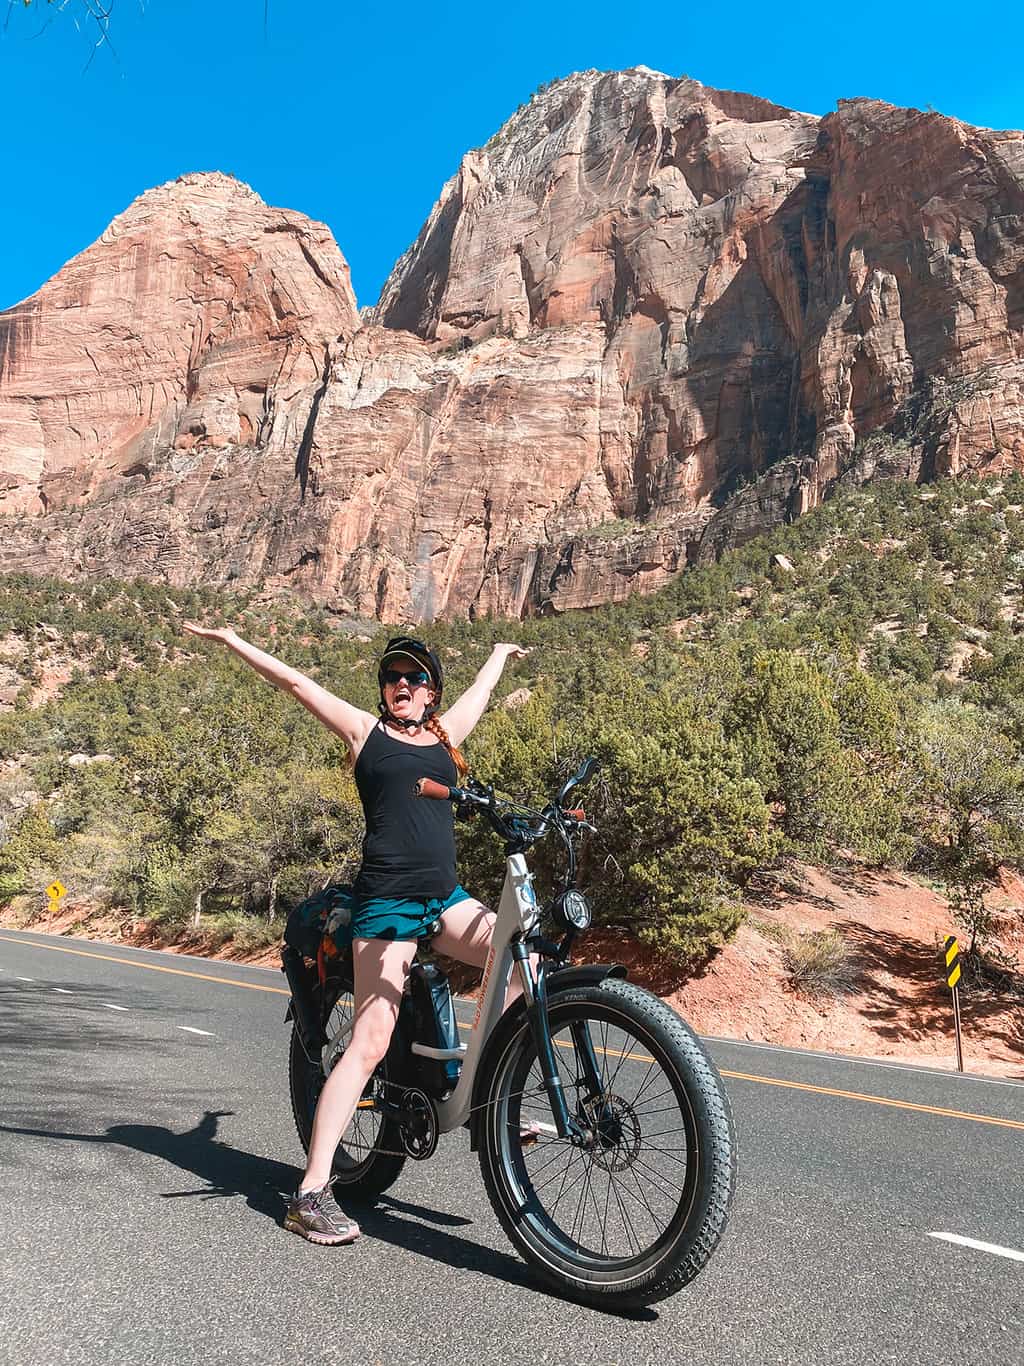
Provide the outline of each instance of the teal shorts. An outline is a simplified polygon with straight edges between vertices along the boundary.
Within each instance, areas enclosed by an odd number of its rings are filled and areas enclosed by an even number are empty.
[[[458,884],[446,899],[435,898],[424,901],[386,898],[355,899],[352,913],[351,926],[352,938],[360,940],[378,939],[396,941],[413,941],[427,936],[435,923],[448,909],[471,896]]]

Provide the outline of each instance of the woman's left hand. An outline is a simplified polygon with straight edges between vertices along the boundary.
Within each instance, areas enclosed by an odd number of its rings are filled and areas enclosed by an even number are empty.
[[[496,643],[493,648],[495,653],[502,653],[506,659],[521,659],[526,657],[530,652],[529,648],[515,643]]]

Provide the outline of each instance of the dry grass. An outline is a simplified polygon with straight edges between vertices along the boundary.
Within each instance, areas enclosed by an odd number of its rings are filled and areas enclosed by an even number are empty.
[[[763,937],[780,944],[787,944],[792,936],[790,931],[783,925],[775,921],[763,919],[759,917],[749,916],[747,922],[753,929]]]
[[[16,929],[23,929],[32,926],[41,919],[44,913],[39,896],[17,895],[10,899],[6,907],[5,926]]]
[[[184,932],[168,935],[169,942],[189,945],[199,952],[215,952],[228,945],[242,953],[253,953],[280,944],[283,936],[284,919],[276,917],[273,921],[237,910],[227,910],[211,914],[203,914],[199,926],[190,925]]]
[[[804,996],[819,1001],[848,994],[856,990],[856,962],[843,937],[836,930],[796,931],[777,921],[751,916],[747,922],[758,934],[780,946],[787,979],[794,989]]]
[[[840,934],[833,929],[792,934],[783,945],[783,960],[788,978],[795,990],[806,996],[817,999],[836,998],[853,992],[856,982],[855,963],[848,947]]]

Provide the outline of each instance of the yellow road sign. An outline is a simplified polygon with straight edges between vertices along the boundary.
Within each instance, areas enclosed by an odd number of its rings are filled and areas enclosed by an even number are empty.
[[[52,901],[56,901],[66,893],[66,889],[58,878],[46,888],[46,894]]]
[[[951,991],[954,1019],[957,1063],[958,1071],[963,1072],[962,1033],[958,985],[961,975],[961,964],[960,947],[956,935],[950,935],[944,941],[944,973],[947,984]]]
[[[948,986],[952,989],[958,984],[961,976],[961,966],[960,947],[956,936],[951,935],[946,938],[944,946],[945,977]]]

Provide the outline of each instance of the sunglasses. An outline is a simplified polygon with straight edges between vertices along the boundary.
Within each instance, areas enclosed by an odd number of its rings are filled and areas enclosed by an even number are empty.
[[[412,687],[424,686],[430,683],[429,674],[423,670],[407,672],[389,669],[384,671],[383,677],[386,684],[394,686],[406,681]]]

